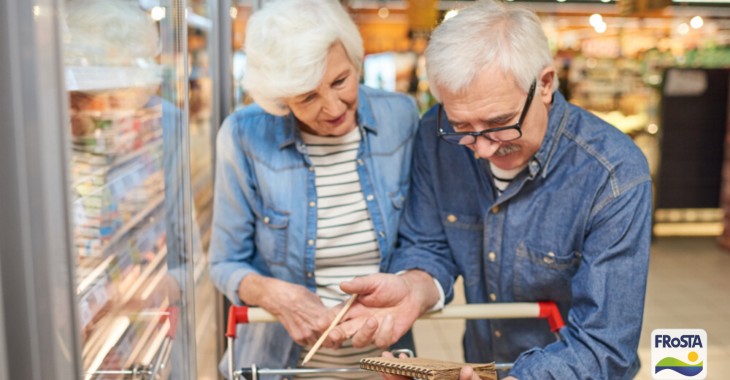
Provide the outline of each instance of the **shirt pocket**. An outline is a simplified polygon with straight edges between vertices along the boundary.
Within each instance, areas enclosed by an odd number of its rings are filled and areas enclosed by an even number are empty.
[[[258,254],[263,256],[264,260],[270,265],[283,265],[286,260],[288,244],[288,237],[287,233],[289,220],[288,214],[268,207],[263,207],[259,216],[257,213],[256,226],[256,238],[255,243]]]
[[[459,268],[464,279],[465,287],[478,286],[481,278],[481,274],[484,269],[481,261],[483,245],[483,236],[484,230],[482,218],[478,216],[446,211],[442,211],[441,217],[447,241],[453,257]]]
[[[574,251],[563,253],[556,249],[551,249],[524,242],[520,242],[517,247],[514,266],[513,287],[515,301],[568,301],[572,299],[572,278],[578,268],[582,256],[580,252]]]

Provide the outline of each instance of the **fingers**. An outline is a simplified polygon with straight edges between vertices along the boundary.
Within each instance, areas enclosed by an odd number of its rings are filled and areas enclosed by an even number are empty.
[[[407,380],[408,378],[406,377],[394,375],[384,374],[385,373],[381,374],[384,379],[389,380]],[[381,355],[382,357],[389,358],[394,358],[394,355],[389,351],[384,351]],[[402,353],[399,356],[399,358],[405,358],[409,357],[406,354]]]
[[[351,294],[364,294],[372,292],[377,287],[378,283],[378,276],[374,275],[367,275],[369,276],[357,277],[349,281],[345,281],[340,283],[340,289],[345,292]]]
[[[288,331],[291,337],[297,344],[305,346],[310,346],[314,344],[319,337],[319,330],[315,329],[314,326],[303,326],[295,324],[284,324]]]
[[[368,318],[362,326],[356,331],[352,337],[352,342],[353,346],[357,348],[361,347],[365,347],[369,345],[373,340],[373,338],[378,330],[379,324],[377,320],[373,318]]]
[[[382,348],[387,348],[394,342],[392,338],[393,336],[394,323],[394,319],[391,314],[387,314],[383,319],[381,323],[375,336],[374,343],[377,347]]]
[[[388,314],[380,321],[372,317],[367,319],[364,324],[357,329],[352,336],[352,343],[354,347],[364,347],[373,344],[380,348],[386,348],[395,342],[393,331],[394,331],[395,322],[392,315]]]
[[[386,380],[408,380],[409,378],[404,376],[394,375],[387,374],[385,373],[381,373],[382,378]]]
[[[367,322],[367,318],[358,318],[342,322],[331,330],[323,345],[328,348],[335,348],[340,346],[345,341],[356,334],[359,329]]]
[[[396,329],[396,323],[395,319],[390,313],[380,319],[374,316],[364,317],[360,317],[342,322],[331,330],[324,344],[325,347],[330,348],[338,347],[349,338],[351,338],[353,346],[358,348],[367,346],[373,344],[380,348],[386,348],[393,344],[401,334]]]
[[[480,379],[474,372],[473,368],[469,366],[463,366],[460,372],[459,379],[460,380],[480,380]]]

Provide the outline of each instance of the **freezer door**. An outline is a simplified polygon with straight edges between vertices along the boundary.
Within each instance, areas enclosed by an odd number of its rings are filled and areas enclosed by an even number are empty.
[[[197,211],[190,181],[195,180],[196,194],[212,186],[211,134],[201,140],[191,138],[191,134],[204,134],[209,126],[197,127],[198,114],[191,115],[190,37],[197,24],[211,28],[211,22],[184,1],[68,0],[63,3],[62,26],[63,70],[68,101],[68,124],[65,128],[69,139],[70,202],[72,213],[72,235],[79,332],[82,341],[81,362],[86,379],[129,377],[152,378],[197,379],[194,292],[196,281],[204,273],[205,258],[198,216],[207,214],[203,208]],[[196,156],[195,166],[191,165],[192,149]],[[190,128],[194,115],[196,130]],[[202,207],[211,202],[201,198]]]

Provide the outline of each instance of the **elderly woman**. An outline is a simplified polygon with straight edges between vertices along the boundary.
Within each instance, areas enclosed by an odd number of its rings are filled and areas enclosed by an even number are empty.
[[[347,297],[339,288],[339,283],[359,276],[378,272],[387,265],[396,243],[396,231],[407,190],[413,137],[419,120],[415,102],[408,96],[371,89],[358,84],[363,54],[362,40],[356,27],[344,9],[334,0],[288,0],[269,2],[249,20],[246,37],[247,66],[244,86],[256,102],[227,117],[218,136],[213,232],[210,250],[210,275],[215,284],[233,303],[261,307],[276,316],[280,323],[240,326],[236,349],[236,366],[296,367],[322,332],[316,321]],[[355,367],[361,357],[380,355],[377,346],[357,347],[347,341],[337,350],[319,349],[307,367]],[[366,373],[355,373],[356,378],[366,378]]]

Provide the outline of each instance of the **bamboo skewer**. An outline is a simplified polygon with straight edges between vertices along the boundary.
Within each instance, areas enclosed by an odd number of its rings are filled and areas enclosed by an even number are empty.
[[[312,357],[320,347],[333,328],[337,325],[347,312],[357,298],[358,294],[354,294],[356,295],[351,296],[347,302],[344,306],[336,316],[329,326],[320,337],[313,346],[302,361],[302,365],[306,364]]]

